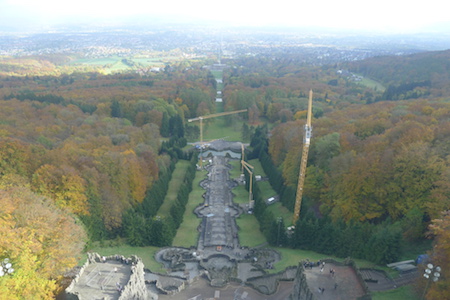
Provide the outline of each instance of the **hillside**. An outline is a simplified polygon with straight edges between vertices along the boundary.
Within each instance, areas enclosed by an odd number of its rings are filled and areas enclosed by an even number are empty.
[[[425,52],[404,56],[385,56],[375,57],[364,60],[346,64],[346,67],[351,71],[376,80],[381,82],[386,86],[401,88],[406,92],[416,89],[421,91],[418,96],[429,95],[433,97],[439,97],[450,94],[450,50],[445,51]],[[385,96],[383,100],[391,100],[389,96]]]
[[[306,66],[302,60],[280,54],[269,57],[259,56],[226,61],[231,66],[223,71],[224,111],[250,108],[241,134],[247,138],[258,136],[251,155],[273,165],[271,170],[280,172],[277,184],[285,209],[292,209],[299,162],[308,89],[314,89],[313,120],[314,134],[305,189],[305,214],[309,210],[315,213],[304,226],[313,224],[317,228],[334,228],[328,232],[367,230],[378,234],[367,245],[380,244],[381,239],[390,238],[387,255],[371,259],[380,263],[399,258],[401,241],[420,241],[431,220],[440,216],[440,212],[450,207],[450,164],[450,94],[448,85],[448,51],[401,57],[381,57],[349,64],[349,69],[376,79],[388,86],[384,93],[337,75],[337,65]],[[186,123],[186,119],[215,112],[216,80],[202,64],[181,63],[159,73],[143,74],[134,73],[100,74],[90,69],[61,75],[57,66],[48,60],[38,62],[31,59],[22,65],[20,60],[8,60],[14,73],[0,77],[0,136],[1,178],[12,178],[13,184],[26,186],[34,194],[48,198],[51,204],[82,221],[91,241],[126,237],[131,242],[131,234],[123,227],[133,228],[130,221],[147,222],[156,212],[164,198],[161,191],[153,188],[168,182],[176,160],[184,155],[178,146],[184,146],[187,138],[198,139],[198,127]],[[269,211],[263,215],[266,233],[277,216]],[[134,218],[132,208],[149,211],[145,219]],[[320,241],[320,253],[329,253],[338,249]],[[29,66],[35,71],[42,67],[49,73],[24,76]],[[254,127],[267,123],[271,129],[268,142],[264,131]],[[344,248],[345,240],[341,238],[339,249],[342,256],[348,254]],[[292,247],[307,247],[314,244],[292,243]],[[227,118],[225,125],[239,123]],[[328,235],[320,233],[321,239],[327,239]],[[359,250],[359,256],[370,255]],[[59,270],[50,276],[59,276]]]

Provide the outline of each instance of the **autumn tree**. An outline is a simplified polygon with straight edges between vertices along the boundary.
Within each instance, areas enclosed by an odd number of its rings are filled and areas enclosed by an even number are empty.
[[[24,143],[17,140],[11,139],[0,139],[0,175],[11,174],[11,173],[20,175],[25,176],[29,175],[31,166],[30,160],[31,152],[31,148]]]
[[[45,164],[38,169],[33,175],[32,180],[33,189],[40,194],[55,200],[57,206],[63,208],[67,208],[74,213],[82,215],[87,214],[89,209],[87,203],[87,198],[85,193],[86,189],[86,182],[73,168],[66,166],[57,167],[49,164]]]
[[[430,232],[434,237],[434,243],[431,255],[431,260],[434,265],[442,268],[441,276],[438,281],[431,284],[426,294],[426,300],[439,300],[448,298],[450,289],[450,277],[447,272],[450,268],[450,211],[444,211],[439,218],[434,220],[430,226]]]
[[[131,199],[136,203],[140,203],[144,198],[147,187],[147,183],[146,178],[142,169],[142,166],[135,152],[131,150],[128,150],[121,153],[120,166],[126,173],[127,181],[126,183],[130,192]]]
[[[83,228],[69,213],[66,209],[57,208],[49,199],[32,193],[26,183],[26,179],[18,177],[5,177],[0,180],[0,200],[2,204],[0,208],[0,255],[1,259],[8,257],[13,264],[15,270],[12,275],[0,277],[0,299],[53,299],[58,291],[58,282],[66,270],[75,266],[78,258],[83,248],[86,238]]]
[[[399,215],[404,215],[410,210],[414,208],[419,208],[425,213],[434,215],[436,212],[427,210],[427,204],[431,202],[431,192],[436,186],[436,182],[440,180],[443,169],[445,165],[441,159],[433,153],[428,144],[420,143],[413,143],[408,146],[404,147],[393,162],[394,171],[391,183],[388,190],[389,203],[387,203],[391,216],[395,217]]]

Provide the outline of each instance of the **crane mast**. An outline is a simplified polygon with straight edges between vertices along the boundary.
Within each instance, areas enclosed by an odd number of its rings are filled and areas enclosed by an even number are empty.
[[[246,169],[249,174],[249,208],[252,209],[254,205],[253,196],[253,174],[254,166],[251,165],[242,159],[241,162],[242,167]]]
[[[310,89],[309,96],[307,116],[307,121],[304,127],[304,137],[302,154],[301,159],[300,169],[297,188],[295,205],[294,210],[293,222],[294,226],[299,218],[301,206],[302,198],[304,183],[306,172],[309,149],[312,133],[311,119],[312,115],[312,97],[313,93]]]

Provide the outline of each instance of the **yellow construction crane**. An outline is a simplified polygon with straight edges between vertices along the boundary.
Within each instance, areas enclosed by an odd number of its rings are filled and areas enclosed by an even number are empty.
[[[203,119],[206,119],[218,117],[228,115],[235,114],[249,111],[246,109],[243,110],[240,110],[227,112],[212,114],[204,116],[200,116],[196,118],[194,118],[188,119],[188,122],[199,121],[200,121],[200,148],[202,152],[203,146]],[[200,163],[200,168],[202,168],[202,158],[201,156]]]
[[[243,143],[241,143],[241,152],[242,150],[241,157],[241,172],[244,173],[244,167],[249,173],[250,180],[249,185],[249,209],[252,209],[254,205],[253,195],[252,191],[253,185],[253,176],[254,166],[250,165],[249,163],[245,161],[245,147]]]
[[[299,175],[296,196],[296,200],[294,210],[293,223],[294,227],[299,218],[302,199],[303,190],[307,164],[308,155],[311,137],[312,137],[312,128],[311,124],[312,112],[312,99],[313,93],[310,89],[309,96],[307,116],[307,121],[304,128],[304,134],[303,149],[301,158],[301,162]]]
[[[250,180],[249,185],[249,209],[252,209],[254,205],[252,189],[253,173],[254,167],[242,159],[241,162],[242,167],[246,169],[249,173]]]
[[[245,159],[245,147],[243,143],[241,143],[241,160],[242,161],[244,161]],[[245,172],[244,171],[244,164],[243,166],[242,162],[241,163],[241,173]]]

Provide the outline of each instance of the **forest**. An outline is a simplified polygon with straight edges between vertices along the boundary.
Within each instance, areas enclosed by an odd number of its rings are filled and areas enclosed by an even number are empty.
[[[51,299],[58,291],[64,272],[75,265],[80,254],[91,242],[122,237],[133,246],[149,245],[170,246],[191,189],[196,157],[185,150],[186,142],[198,140],[198,127],[187,123],[188,118],[215,113],[216,81],[210,71],[202,66],[212,61],[175,63],[161,72],[143,75],[135,72],[123,72],[106,75],[93,70],[68,67],[60,57],[51,61],[46,57],[27,57],[0,61],[0,160],[0,199],[0,254],[13,260],[17,273],[0,279],[0,295],[15,290],[18,299],[29,299],[30,295],[38,295],[43,299]],[[310,66],[294,55],[258,56],[225,60],[223,97],[225,111],[249,109],[242,135],[252,139],[249,159],[259,158],[284,206],[293,211],[302,143],[308,91],[313,90],[313,136],[309,159],[301,218],[296,225],[298,238],[290,240],[284,235],[281,242],[286,246],[366,259],[382,264],[398,259],[403,248],[422,242],[427,238],[434,239],[433,258],[443,269],[450,268],[449,246],[450,206],[450,108],[448,52],[429,52],[403,57],[382,57],[339,65]],[[156,216],[175,165],[178,160],[189,161],[189,169],[169,216]],[[267,212],[262,196],[255,190],[255,213],[270,244],[275,244],[271,229],[276,217]],[[354,72],[377,81],[386,88],[380,91],[342,74]],[[436,300],[450,288],[450,281],[445,277],[429,290]]]

